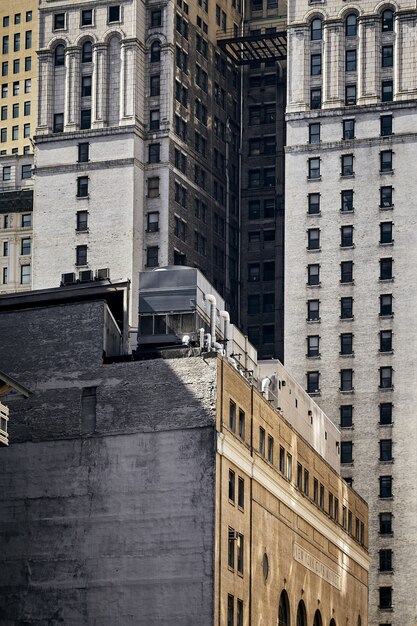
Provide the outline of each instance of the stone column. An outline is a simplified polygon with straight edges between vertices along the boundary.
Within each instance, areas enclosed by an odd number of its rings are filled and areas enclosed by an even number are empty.
[[[394,46],[393,87],[394,93],[395,100],[407,100],[417,96],[417,75],[416,71],[417,55],[416,45],[417,27],[417,15],[415,10],[406,10],[395,13],[394,23],[394,31],[395,35]]]
[[[120,96],[120,124],[125,125],[134,123],[135,116],[136,90],[137,86],[136,82],[137,78],[136,66],[137,52],[137,42],[135,38],[121,41],[121,73]]]
[[[308,41],[308,25],[297,25],[288,29],[288,69],[288,92],[287,111],[290,112],[294,111],[305,110],[309,108],[309,57],[308,52],[309,48]]]
[[[93,55],[94,65],[92,91],[92,128],[102,128],[106,125],[107,119],[107,64],[108,52],[107,45],[103,43],[98,43],[93,45]]]
[[[323,101],[322,108],[332,108],[344,105],[344,53],[343,44],[344,40],[343,33],[343,24],[340,20],[334,21],[324,23],[324,31],[323,36],[324,40],[323,51],[323,65],[322,72],[323,76],[322,97]]]
[[[381,26],[380,21],[376,16],[371,15],[358,18],[359,30],[358,72],[357,102],[362,105],[367,104],[375,104],[380,100],[381,84],[380,73],[381,53],[379,47],[379,43],[380,39],[379,35]]]
[[[53,64],[54,60],[52,51],[48,50],[43,50],[38,52],[38,62],[39,66],[38,71],[38,109],[37,134],[48,134],[52,129],[53,93]]]
[[[65,100],[64,123],[64,129],[66,132],[76,130],[80,124],[80,83],[81,79],[80,68],[80,57],[81,51],[80,47],[68,47],[66,50],[66,87]]]

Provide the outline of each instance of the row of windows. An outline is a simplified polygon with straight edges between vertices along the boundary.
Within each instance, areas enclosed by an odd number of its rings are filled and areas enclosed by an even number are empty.
[[[91,63],[93,59],[93,54],[92,43],[89,39],[83,45],[81,49],[81,63]],[[55,47],[54,54],[54,63],[55,67],[65,66],[65,48],[64,44],[59,44]]]
[[[393,414],[393,404],[390,402],[379,403],[379,425],[388,425],[392,424]],[[339,410],[340,412],[340,424],[341,428],[351,428],[353,425],[353,405],[342,405]]]
[[[12,95],[17,97],[20,93],[20,81],[14,81],[12,84]],[[9,95],[9,87],[7,83],[1,84],[1,97],[6,99]],[[24,93],[31,93],[32,83],[31,79],[24,79]]]
[[[320,76],[322,73],[323,66],[321,53],[314,53],[310,55],[310,76]],[[382,68],[393,67],[394,50],[392,45],[386,45],[381,47],[381,64]],[[345,72],[357,72],[357,50],[354,48],[345,51]]]
[[[392,294],[381,294],[379,297],[379,313],[380,317],[389,317],[393,315],[393,298]],[[340,300],[340,319],[354,319],[354,314],[353,309],[354,299],[351,297],[342,297]],[[312,299],[307,301],[307,321],[314,322],[320,322],[320,299]]]
[[[16,25],[20,24],[22,20],[22,16],[21,13],[18,13],[14,15],[13,23]],[[9,27],[10,23],[10,16],[3,16],[3,21],[2,19],[3,27],[4,28],[5,28]],[[32,11],[26,11],[25,17],[25,21],[28,22],[32,21],[33,15]]]
[[[383,80],[381,83],[381,88],[380,97],[382,102],[389,102],[393,101],[393,80]],[[357,87],[355,83],[345,85],[345,105],[348,106],[356,105],[357,99]],[[313,87],[310,91],[310,109],[320,109],[322,105],[322,91],[321,87]]]
[[[20,241],[20,254],[23,256],[32,254],[31,253],[31,238],[22,238]],[[9,241],[3,241],[3,246],[2,250],[3,254],[3,257],[8,257],[10,248],[9,247]]]
[[[244,604],[242,599],[236,598],[236,613],[235,610],[235,598],[232,594],[228,594],[227,609],[227,626],[243,626],[244,622]],[[235,612],[236,614],[236,623],[235,620]]]
[[[354,392],[354,387],[353,382],[354,370],[347,367],[347,369],[340,369],[340,385],[339,390],[343,392]],[[383,366],[379,368],[379,376],[380,380],[379,385],[379,389],[393,389],[393,375],[394,369],[390,366]],[[306,373],[307,383],[307,392],[312,395],[320,394],[320,371],[310,371]]]
[[[15,59],[12,66],[13,68],[13,74],[18,74],[21,70],[21,63],[20,59]],[[32,68],[32,58],[29,56],[24,58],[24,70],[29,72]],[[7,61],[2,62],[1,71],[2,76],[8,76],[9,72],[9,62]]]
[[[349,177],[354,176],[354,154],[345,154],[340,157],[341,167],[340,176],[345,177]],[[380,164],[380,173],[391,173],[393,170],[393,150],[384,150],[379,152]],[[308,180],[321,179],[321,157],[313,157],[308,159],[308,174],[307,176]]]
[[[20,285],[31,285],[31,264],[20,265]],[[7,267],[2,267],[2,284],[7,285],[9,281],[9,273]]]
[[[381,439],[379,442],[379,461],[384,462],[393,462],[392,445],[392,439]],[[341,444],[341,464],[351,464],[354,462],[353,457],[353,441],[342,441]]]
[[[15,141],[19,140],[19,125],[13,125],[11,128],[11,141]],[[8,141],[8,128],[0,128],[0,143],[4,143]],[[29,123],[24,123],[22,127],[23,138],[30,138],[31,131]],[[30,176],[24,176],[26,178],[30,178]],[[23,178],[23,167],[22,169],[22,176]],[[22,166],[25,167],[27,166]]]
[[[26,164],[21,166],[21,178],[24,179],[30,179],[32,176],[32,167],[30,164]],[[5,181],[11,181],[12,179],[12,167],[10,166],[3,166],[2,171],[2,180]]]
[[[93,28],[94,24],[95,13],[93,9],[83,9],[80,13],[80,26],[83,27],[89,26]],[[55,13],[53,17],[53,30],[65,30],[67,27],[67,13],[63,12],[61,13]],[[121,22],[121,14],[120,5],[110,5],[108,8],[108,17],[107,19],[108,23]]]
[[[30,227],[32,224],[32,216],[29,212],[29,214],[23,214],[21,217],[21,227],[25,227],[23,228]],[[0,223],[0,229],[2,226],[5,230],[12,227],[12,223],[11,219],[9,215],[4,215],[3,218],[2,223]]]
[[[348,356],[354,354],[354,334],[350,332],[348,333],[343,333],[339,335],[340,343],[340,355]],[[389,353],[393,351],[393,334],[392,330],[383,330],[379,332],[379,351],[382,353]],[[307,338],[307,350],[306,357],[320,357],[320,335],[309,335]]]
[[[5,106],[1,106],[0,113],[0,118],[3,122],[8,119],[8,113],[9,109],[7,105],[3,105]],[[12,118],[18,118],[20,114],[20,103],[14,103],[11,108],[12,114]],[[31,113],[31,101],[27,101],[23,103],[23,112],[24,116],[29,116]]]
[[[238,574],[243,575],[244,571],[244,536],[232,528],[228,527],[228,568],[234,572],[235,568]]]
[[[318,228],[311,228],[307,230],[307,250],[321,250],[321,230]],[[345,225],[340,227],[340,247],[352,247],[354,244],[354,225]],[[393,222],[381,222],[379,226],[380,233],[379,240],[379,244],[391,244],[394,242],[393,235]]]
[[[354,281],[354,272],[353,274],[354,265],[353,261],[342,261],[340,264],[340,284],[353,283]],[[382,281],[391,280],[394,278],[393,273],[393,259],[389,257],[385,258],[381,258],[379,262],[380,267],[379,278]],[[307,285],[312,286],[321,286],[320,271],[321,267],[319,263],[316,263],[307,265]]]
[[[384,209],[391,209],[394,207],[393,200],[393,192],[394,190],[392,186],[381,186],[379,192],[380,197],[379,200],[379,208]],[[340,206],[340,212],[354,212],[354,193],[353,189],[348,189],[340,192],[341,201]],[[316,215],[321,213],[321,197],[318,192],[308,194],[307,214],[312,215]]]
[[[20,51],[21,47],[21,33],[15,33],[13,37],[13,51],[16,52]],[[4,35],[2,39],[2,54],[9,54],[9,35]],[[30,49],[32,46],[32,31],[30,30],[25,32],[25,49]]]
[[[380,136],[389,136],[393,134],[393,118],[392,114],[385,114],[380,116]],[[355,139],[355,119],[352,118],[342,120],[342,140],[351,140]],[[308,140],[309,144],[319,144],[321,141],[321,122],[310,123],[308,127]]]
[[[91,129],[91,109],[89,108],[87,109],[81,109],[80,114],[80,129]],[[64,113],[55,113],[53,120],[53,133],[64,132]]]
[[[263,281],[271,281],[275,279],[275,261],[264,261],[262,264],[262,276],[261,273],[261,263],[252,263],[248,264],[248,282],[259,282],[261,279],[261,275]]]
[[[245,499],[244,492],[245,494],[244,483],[244,479],[241,477],[239,475],[236,482],[236,475],[234,471],[230,469],[229,471],[228,494],[229,502],[233,504],[237,503],[238,507],[243,511],[245,503]],[[236,483],[237,485],[237,498],[236,495]]]
[[[356,37],[358,29],[358,18],[356,13],[349,13],[345,18],[345,37]],[[316,17],[310,21],[310,37],[311,41],[321,41],[323,38],[323,21],[320,17]],[[390,9],[385,9],[381,15],[381,29],[383,33],[393,32],[394,12]]]

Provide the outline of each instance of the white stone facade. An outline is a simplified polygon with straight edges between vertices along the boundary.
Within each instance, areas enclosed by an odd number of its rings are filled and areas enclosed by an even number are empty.
[[[311,2],[300,1],[289,6],[289,92],[287,113],[286,192],[286,249],[285,364],[292,374],[307,386],[307,373],[319,372],[317,403],[343,429],[342,472],[368,502],[371,558],[369,623],[373,625],[414,626],[417,620],[416,566],[413,557],[417,550],[417,500],[415,489],[417,428],[414,413],[416,399],[417,334],[414,320],[417,301],[415,269],[417,262],[417,220],[413,206],[417,193],[417,179],[415,175],[417,104],[415,60],[417,27],[417,10],[406,4]],[[321,89],[321,107],[311,108],[311,89]],[[322,18],[322,36],[313,39],[311,21]],[[346,86],[356,87],[355,103],[348,104]],[[348,32],[347,17],[355,14],[356,29]],[[392,93],[383,95],[383,83],[392,85]],[[385,10],[393,10],[392,28]],[[318,383],[313,374],[309,384]]]

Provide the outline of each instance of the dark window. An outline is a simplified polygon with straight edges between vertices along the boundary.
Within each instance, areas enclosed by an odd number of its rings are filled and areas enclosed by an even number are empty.
[[[243,626],[244,622],[244,609],[243,600],[239,599],[237,599],[237,609],[236,626]]]
[[[264,325],[263,328],[263,344],[273,344],[275,341],[275,329],[274,325]]]
[[[380,279],[383,280],[389,280],[393,278],[393,262],[392,258],[384,258],[380,259]]]
[[[230,595],[228,595],[227,614],[227,626],[235,626],[234,623],[234,596]],[[229,567],[234,567],[234,556],[233,559],[233,565],[230,564],[230,552],[232,546],[233,548],[233,555],[234,553],[234,546],[233,542],[234,541],[229,538]]]
[[[271,463],[273,463],[274,457],[274,440],[272,436],[268,435],[267,454],[267,460]]]
[[[81,25],[84,26],[92,25],[93,21],[93,13],[91,9],[81,10]]]
[[[159,142],[154,144],[150,144],[148,149],[149,155],[148,162],[151,163],[156,163],[160,162],[160,146]]]
[[[383,330],[385,331],[380,331],[380,351],[383,352],[391,352],[392,350],[392,331],[390,330]]]
[[[78,144],[78,162],[88,162],[89,160],[89,143],[85,142],[86,143],[82,143]]]
[[[89,194],[89,180],[88,176],[82,176],[77,178],[77,197],[87,197]]]
[[[113,5],[115,6],[110,6],[108,9],[108,19],[109,23],[114,22],[119,22],[120,20],[120,5]]]
[[[314,157],[316,158],[309,158],[308,161],[308,178],[311,179],[316,179],[320,178],[320,158]]]
[[[392,571],[392,550],[390,549],[383,549],[379,551],[379,570],[382,571]]]
[[[380,367],[380,388],[383,389],[387,389],[392,388],[393,384],[393,371],[392,367],[388,366],[384,366],[386,367]]]
[[[308,274],[308,285],[312,286],[313,285],[319,285],[320,283],[320,265],[318,264],[311,264],[307,266]]]
[[[159,62],[161,57],[161,45],[159,40],[157,40],[152,43],[151,48],[151,52],[150,59],[152,63],[155,62]]]
[[[151,177],[147,179],[147,197],[150,198],[154,198],[159,197],[160,192],[159,189],[159,177]],[[177,198],[176,199],[178,202]]]
[[[239,436],[243,441],[245,438],[245,413],[243,410],[239,409],[239,417],[238,432]]]
[[[351,369],[342,369],[340,372],[340,390],[343,391],[352,391],[353,389],[353,370]]]
[[[320,213],[320,194],[318,193],[312,193],[308,195],[308,214],[316,214]]]
[[[25,238],[21,240],[21,255],[30,255],[31,253],[31,239],[29,238]]]
[[[251,201],[249,202],[248,211],[248,216],[249,220],[260,219],[260,201],[255,200],[257,201]]]
[[[346,36],[356,36],[357,34],[357,16],[354,14],[349,14],[346,18],[345,28],[345,32]]]
[[[390,608],[392,607],[392,588],[390,587],[379,587],[379,606],[381,609]]]
[[[353,262],[351,261],[344,261],[340,263],[341,275],[340,282],[343,283],[349,283],[353,282]]]
[[[54,14],[54,30],[58,30],[66,28],[65,27],[65,13],[57,13],[59,14]]]
[[[353,206],[353,190],[343,190],[341,193],[341,210],[342,212],[353,211],[354,207]]]
[[[65,64],[65,46],[61,44],[60,44],[56,46],[54,54],[54,62],[55,66],[64,66]]]
[[[347,50],[345,54],[345,71],[356,71],[357,65],[357,56],[356,49],[352,49],[354,50]]]
[[[248,281],[251,282],[259,282],[260,280],[260,265],[261,264],[258,263],[254,264],[249,264],[248,267]]]
[[[343,120],[343,139],[345,140],[349,140],[354,139],[355,133],[355,120],[353,119],[349,119],[347,120]]]
[[[307,303],[307,318],[309,321],[318,320],[320,319],[319,300],[309,300]]]
[[[311,336],[307,337],[307,356],[310,357],[316,357],[320,355],[320,337],[317,335],[313,335],[315,336]]]
[[[32,167],[29,163],[28,165],[22,165],[21,171],[21,175],[22,179],[30,179],[32,176]]]
[[[382,439],[384,440],[380,440],[379,444],[380,448],[380,461],[392,461],[393,457],[392,456],[392,440],[390,439]]]
[[[393,30],[393,11],[389,9],[387,9],[383,11],[382,16],[382,31],[385,32],[392,32]]]
[[[229,406],[229,427],[232,432],[236,432],[236,404],[231,400],[230,399]]]
[[[238,536],[237,543],[237,569],[238,573],[243,574],[244,564],[244,539],[243,535],[239,534]]]
[[[344,247],[349,247],[353,246],[353,226],[349,225],[347,226],[342,226],[340,230],[341,230],[341,246]]]
[[[86,211],[77,211],[76,216],[76,230],[79,231],[87,231],[88,229],[88,212]]]
[[[235,500],[235,472],[229,469],[229,473],[228,492],[228,497],[230,501],[234,502]]]
[[[341,176],[350,176],[354,174],[353,167],[353,157],[352,153],[347,155],[343,155],[341,158]]]
[[[353,334],[351,333],[344,333],[340,335],[340,353],[343,355],[349,355],[353,353]]]
[[[236,533],[233,529],[229,528],[228,533],[228,567],[232,569],[234,569],[235,561],[235,543],[236,539],[235,537]],[[230,626],[234,626],[233,621],[232,621]],[[229,598],[231,597],[230,595]]]
[[[341,463],[343,464],[352,463],[353,461],[353,445],[351,441],[342,441],[341,444]]]
[[[265,456],[265,432],[264,428],[260,427],[259,428],[259,451],[260,455]]]
[[[162,25],[162,12],[160,9],[156,9],[151,11],[151,27],[157,27]]]
[[[86,41],[83,45],[82,50],[82,63],[88,63],[92,62],[92,44],[90,41]]]
[[[322,95],[321,88],[312,88],[310,94],[310,108],[313,109],[317,109],[321,108],[321,101]]]
[[[379,530],[380,534],[392,534],[392,513],[390,512],[379,513]]]
[[[320,143],[320,134],[321,124],[319,123],[311,123],[313,124],[309,124],[309,143],[312,144],[316,144]]]
[[[147,248],[147,252],[146,265],[148,267],[157,267],[159,263],[159,250],[158,246],[152,246]]]
[[[159,75],[154,75],[150,77],[150,96],[159,96],[160,94],[160,75],[158,74]]]
[[[383,102],[393,101],[393,82],[392,80],[388,80],[386,81],[382,81],[381,92],[381,98]]]
[[[76,247],[76,265],[78,266],[82,266],[87,265],[87,245],[80,245]]]
[[[81,83],[81,96],[84,97],[91,97],[92,80],[92,76],[86,75],[88,76],[82,76]]]
[[[271,281],[275,279],[275,262],[273,261],[271,262],[264,262],[263,265],[263,280],[266,281]]]
[[[146,227],[147,232],[155,232],[159,231],[159,212],[155,211],[153,212],[148,212],[147,215],[147,229]]]
[[[320,249],[320,229],[316,228],[312,229],[308,229],[308,249],[311,250],[316,250]]]
[[[81,129],[87,129],[91,128],[91,109],[83,109],[85,110],[81,110]]]
[[[323,27],[322,24],[322,20],[319,18],[314,18],[311,23],[310,30],[311,40],[314,41],[318,41],[322,39],[322,31]]]
[[[380,223],[380,243],[382,244],[391,243],[393,242],[392,233],[392,222],[384,222]]]
[[[383,172],[391,172],[393,168],[393,154],[391,150],[386,150],[388,151],[382,151],[380,154],[380,171]]]
[[[351,427],[353,424],[353,406],[351,405],[344,405],[340,406],[340,426],[343,427]]]
[[[356,86],[355,84],[345,85],[345,104],[348,105],[355,105],[356,103]]]
[[[383,316],[391,316],[393,313],[393,308],[392,304],[393,302],[392,295],[390,294],[382,294],[384,295],[380,295],[380,315]]]
[[[381,61],[382,67],[392,67],[393,65],[393,47],[392,45],[388,45],[386,46],[382,46],[382,59]]]
[[[379,419],[380,424],[391,424],[392,422],[392,411],[393,407],[392,403],[381,403],[379,407],[380,411],[380,421]]]
[[[311,394],[312,393],[318,393],[320,389],[319,383],[320,373],[317,371],[310,371],[312,372],[307,372],[307,392]]]
[[[249,315],[259,314],[260,312],[260,296],[259,294],[255,294],[253,295],[248,295],[248,301],[247,299],[248,304],[247,309]]]
[[[320,75],[321,73],[321,68],[322,64],[321,61],[322,59],[321,54],[312,54],[311,56],[311,60],[310,71],[312,76]]]
[[[392,135],[392,122],[393,118],[392,115],[382,115],[380,118],[380,135],[383,136],[387,136]]]

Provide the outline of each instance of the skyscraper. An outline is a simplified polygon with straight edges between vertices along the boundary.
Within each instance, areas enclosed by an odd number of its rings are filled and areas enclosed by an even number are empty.
[[[410,557],[417,549],[417,502],[415,487],[417,430],[414,417],[415,393],[416,338],[414,312],[417,293],[414,276],[416,263],[416,220],[412,206],[417,190],[414,162],[416,153],[417,87],[415,67],[416,10],[406,3],[382,4],[366,1],[361,6],[335,2],[305,2],[289,5],[288,40],[289,45],[286,167],[286,294],[285,307],[286,365],[326,412],[342,429],[342,474],[370,504],[370,544],[372,563],[370,582],[370,625],[412,626],[416,621],[416,568]]]

